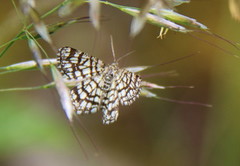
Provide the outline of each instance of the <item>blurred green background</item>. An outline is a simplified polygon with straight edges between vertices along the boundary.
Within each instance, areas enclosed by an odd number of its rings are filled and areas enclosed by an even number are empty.
[[[240,59],[229,55],[218,49],[187,34],[182,34],[170,31],[163,40],[157,39],[159,28],[151,25],[146,25],[141,33],[134,39],[129,38],[129,29],[132,17],[115,9],[102,5],[102,15],[108,19],[101,23],[101,28],[97,33],[90,23],[77,24],[64,28],[52,35],[53,40],[57,47],[70,46],[89,53],[100,58],[108,64],[113,61],[110,45],[110,35],[113,36],[116,55],[121,56],[133,50],[136,51],[121,61],[120,66],[152,65],[162,63],[200,51],[199,55],[174,63],[144,71],[141,75],[171,71],[176,71],[179,76],[145,77],[148,81],[168,86],[173,85],[194,85],[195,89],[184,89],[180,88],[154,91],[160,96],[173,99],[193,101],[212,104],[214,108],[207,108],[196,105],[185,105],[142,97],[129,107],[121,107],[118,121],[114,124],[107,126],[102,125],[100,113],[78,117],[83,125],[75,124],[75,132],[80,137],[81,147],[76,140],[62,109],[55,89],[20,92],[0,92],[0,166],[39,166],[70,165],[139,166],[153,166],[157,165],[170,166],[240,166],[240,83]],[[230,14],[227,0],[192,0],[191,3],[182,5],[177,8],[177,12],[196,19],[209,27],[211,31],[237,43],[240,39],[240,23],[234,20]],[[19,18],[11,2],[6,0],[2,0],[0,7],[0,43],[2,44],[8,41],[18,33],[22,26]],[[38,71],[25,71],[22,72],[0,75],[0,88],[23,87],[41,85],[49,81]],[[26,41],[17,41],[13,47],[0,59],[0,67],[32,59],[32,55]],[[216,38],[201,34],[196,35],[240,56],[240,52],[228,44]],[[40,13],[46,12],[61,1],[53,0],[37,1],[37,8]],[[79,16],[88,16],[88,5],[83,5],[70,17]],[[111,1],[120,4],[134,6],[142,6],[139,1],[130,0],[125,2],[119,1]],[[48,25],[62,20],[55,14],[44,20]],[[51,57],[55,57],[54,53],[45,42],[39,41]],[[94,144],[90,143],[92,138]]]

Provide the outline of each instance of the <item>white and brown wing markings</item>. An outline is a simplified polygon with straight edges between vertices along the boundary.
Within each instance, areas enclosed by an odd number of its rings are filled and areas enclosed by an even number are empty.
[[[111,81],[111,83],[108,89],[103,88],[103,91],[105,91],[101,104],[101,108],[103,115],[102,120],[103,118],[103,124],[109,124],[115,122],[117,120],[119,113],[119,104],[118,93],[116,89],[116,83],[114,79],[114,77]],[[105,86],[106,84],[106,76],[105,78]]]
[[[116,62],[112,64],[107,66],[100,60],[85,53],[79,51],[70,47],[64,47],[59,50],[57,60],[60,71],[65,79],[72,80],[79,80],[78,84],[70,90],[71,95],[73,104],[75,108],[77,114],[88,114],[98,112],[96,111],[101,110],[103,114],[103,124],[109,124],[114,122],[117,120],[119,113],[119,104],[126,105],[130,105],[139,95],[141,88],[140,89],[141,78],[137,75],[124,69],[119,69]]]
[[[116,80],[117,84],[116,87],[119,95],[118,96],[120,101],[122,105],[129,105],[133,103],[131,102],[134,102],[137,97],[138,99],[140,92],[141,88],[140,85],[141,80],[140,76],[128,71],[124,69],[119,79]]]
[[[72,100],[77,114],[85,114],[96,113],[98,110],[101,103],[101,98],[103,94],[103,92],[100,87],[101,85],[102,87],[104,83],[101,77],[100,76],[96,76],[92,78],[88,78],[87,80],[81,82],[75,87],[71,89]]]
[[[103,113],[103,123],[105,124],[109,124],[114,122],[117,120],[119,113],[119,103],[120,101],[122,105],[129,105],[139,96],[140,90],[140,80],[141,82],[140,76],[134,74],[124,69],[117,69],[114,77],[111,82],[111,85],[108,90],[105,91],[105,95],[101,104],[101,109]],[[106,85],[106,80],[105,83]]]
[[[103,118],[103,124],[109,124],[114,122],[118,120],[117,119],[119,114],[119,103],[118,94],[115,88],[116,87],[112,87],[115,89],[110,89],[106,94],[101,104],[101,108],[103,115],[102,120]]]
[[[104,71],[105,65],[102,61],[95,57],[90,56],[87,54],[83,52],[81,52],[73,48],[69,47],[64,47],[59,49],[59,51],[57,55],[58,67],[63,76],[67,79],[72,80],[70,79],[78,80],[91,77],[94,76],[99,75]]]

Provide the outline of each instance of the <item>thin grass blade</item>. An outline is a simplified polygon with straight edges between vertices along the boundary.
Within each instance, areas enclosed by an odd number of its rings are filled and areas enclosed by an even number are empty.
[[[69,121],[72,122],[74,113],[74,107],[73,107],[70,95],[70,93],[69,89],[65,84],[60,73],[55,66],[52,65],[51,68],[52,73],[54,81],[55,82],[57,91],[59,95],[61,104],[64,111]]]

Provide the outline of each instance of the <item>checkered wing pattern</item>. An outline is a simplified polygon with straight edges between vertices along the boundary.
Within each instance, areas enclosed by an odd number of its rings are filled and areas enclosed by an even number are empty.
[[[129,105],[139,96],[140,90],[140,84],[141,80],[139,76],[135,74],[124,69],[119,69],[116,62],[112,64],[107,66],[100,60],[95,57],[90,56],[85,53],[79,51],[75,49],[68,47],[64,47],[59,50],[57,60],[59,69],[65,79],[70,80],[78,81],[77,86],[76,86],[70,90],[71,95],[73,104],[75,108],[77,114],[88,114],[98,112],[96,111],[101,110],[103,114],[103,124],[109,124],[114,122],[117,120],[119,112],[119,102],[123,105]]]
[[[102,98],[104,94],[101,88],[104,84],[104,82],[102,78],[102,76],[94,76],[96,77],[89,78],[85,80],[80,82],[77,86],[72,89],[70,93],[71,93],[72,97],[73,104],[75,108],[77,114],[82,114],[82,113],[86,114],[95,113],[99,110],[99,106],[101,105],[101,98]]]
[[[109,124],[115,122],[117,120],[119,113],[119,101],[118,96],[119,94],[117,90],[116,89],[116,82],[112,81],[111,85],[108,90],[107,90],[105,95],[103,99],[101,104],[101,108],[103,115],[103,123],[105,124]]]
[[[122,105],[129,105],[133,103],[139,96],[141,88],[140,89],[140,84],[141,80],[140,76],[128,71],[124,69],[123,70],[120,75],[118,80],[117,78],[116,81],[116,88],[118,93],[118,97]]]
[[[73,48],[69,47],[62,47],[64,48],[60,48],[58,53],[57,56],[58,68],[62,74],[64,78],[71,80],[80,80],[84,79],[101,74],[104,71],[105,65],[102,61],[95,57],[90,56],[87,54],[83,52],[81,52]]]
[[[70,93],[72,97],[72,101],[75,108],[77,114],[82,114],[82,113],[86,114],[93,113],[97,112],[100,102],[100,96],[102,96],[102,91],[100,87],[103,86],[104,83],[101,75],[105,68],[105,64],[100,60],[95,57],[90,56],[87,54],[70,47],[64,47],[59,49],[59,51],[57,55],[58,67],[64,78],[70,80],[80,80],[77,86],[71,89]]]
[[[123,105],[129,105],[139,96],[140,92],[140,84],[141,80],[139,76],[124,69],[120,69],[118,67],[114,73],[114,77],[111,82],[111,85],[108,90],[104,98],[102,103],[103,121],[104,124],[109,124],[114,122],[117,120],[119,113],[118,107],[120,102]]]

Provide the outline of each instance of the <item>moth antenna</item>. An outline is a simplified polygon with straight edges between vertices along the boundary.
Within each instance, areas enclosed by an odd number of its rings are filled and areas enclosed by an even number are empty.
[[[116,54],[115,53],[113,39],[112,35],[110,36],[111,42],[111,48],[114,60],[115,63],[119,62],[120,60],[126,57],[134,52],[136,51],[131,51],[128,53],[122,56],[117,59],[116,58]]]
[[[116,62],[118,62],[122,59],[128,56],[134,52],[136,51],[130,51],[130,52],[118,58]]]
[[[116,60],[115,50],[114,49],[113,38],[111,34],[110,38],[111,42],[111,47],[112,53],[114,60],[114,62],[118,62]]]

